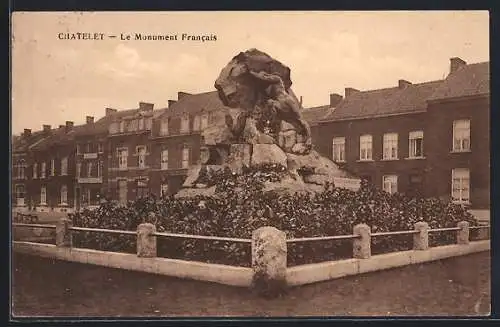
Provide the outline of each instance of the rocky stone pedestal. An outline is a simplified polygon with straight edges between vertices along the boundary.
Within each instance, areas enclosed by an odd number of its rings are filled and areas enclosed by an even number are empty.
[[[360,188],[360,180],[351,176],[327,158],[323,157],[313,150],[306,155],[295,154],[286,152],[276,144],[263,143],[251,144],[246,143],[242,144],[232,144],[228,146],[229,151],[225,160],[220,165],[198,165],[191,168],[181,191],[177,193],[176,197],[190,197],[198,195],[211,196],[215,194],[215,187],[210,187],[198,181],[202,169],[215,170],[229,168],[234,174],[241,174],[244,167],[258,167],[264,165],[278,165],[286,168],[284,179],[278,182],[266,182],[264,191],[274,191],[294,193],[299,192],[321,192],[327,182],[333,183],[338,187],[343,187],[354,191]]]

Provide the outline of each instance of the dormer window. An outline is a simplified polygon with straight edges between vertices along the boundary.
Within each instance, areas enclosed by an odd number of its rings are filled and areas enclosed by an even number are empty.
[[[181,121],[180,132],[183,133],[189,133],[189,120],[190,120],[188,115],[184,115],[181,117]]]
[[[160,135],[168,135],[169,133],[169,123],[168,119],[163,119],[160,124]]]
[[[201,130],[203,130],[207,128],[208,126],[209,117],[208,113],[206,113],[201,116]]]

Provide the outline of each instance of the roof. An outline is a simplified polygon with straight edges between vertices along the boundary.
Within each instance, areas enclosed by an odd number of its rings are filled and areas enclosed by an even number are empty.
[[[50,134],[35,144],[33,144],[31,149],[34,150],[39,151],[48,149],[53,146],[59,144],[66,143],[74,140],[74,131],[82,127],[82,125],[72,126],[72,131],[66,133],[66,128],[64,127],[53,129],[51,129]]]
[[[168,109],[164,109],[164,113],[162,113],[162,116],[179,116],[185,114],[193,114],[203,112],[210,112],[222,110],[230,110],[230,108],[225,106],[219,98],[217,91],[213,91],[204,93],[192,94],[186,95],[171,105]]]
[[[124,109],[126,110],[121,110],[114,113],[109,114],[101,118],[95,122],[91,124],[80,125],[78,128],[71,132],[77,137],[88,136],[93,135],[106,134],[108,131],[109,125],[115,121],[131,116],[135,115],[135,114],[139,113],[139,109]]]
[[[319,106],[307,108],[304,108],[301,112],[303,118],[310,124],[322,119],[329,113],[330,113],[330,106],[328,105],[322,105],[324,106]]]
[[[429,98],[430,101],[444,99],[457,98],[470,96],[490,94],[490,66],[488,61],[479,63],[464,65],[454,72],[449,74],[445,80],[435,91]]]
[[[19,152],[28,151],[30,146],[31,146],[44,139],[44,138],[48,136],[42,131],[37,131],[32,133],[29,137],[22,136],[24,135],[14,136],[14,137],[12,141],[12,151],[15,152]]]
[[[411,84],[403,88],[397,87],[355,92],[343,99],[335,109],[321,120],[337,120],[367,118],[371,118],[397,114],[413,113],[425,111],[427,106],[426,101],[443,82],[442,80],[416,84]]]

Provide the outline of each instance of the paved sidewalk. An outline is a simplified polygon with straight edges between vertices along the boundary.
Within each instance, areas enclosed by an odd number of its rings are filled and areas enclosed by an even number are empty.
[[[483,252],[475,254],[428,263],[344,278],[291,289],[287,296],[271,300],[259,298],[249,290],[214,284],[173,278],[148,274],[46,259],[18,254],[14,254],[13,289],[13,313],[19,316],[105,316],[110,317],[155,316],[171,317],[176,316],[361,316],[448,315],[489,315],[490,306],[490,252]]]

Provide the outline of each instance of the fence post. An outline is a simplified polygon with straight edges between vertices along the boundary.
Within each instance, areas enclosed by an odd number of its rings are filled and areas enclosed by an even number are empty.
[[[140,257],[151,258],[157,256],[157,237],[152,234],[156,232],[155,224],[147,223],[143,223],[138,226],[137,231],[137,256]]]
[[[72,226],[72,221],[69,219],[65,217],[66,218],[62,218],[57,222],[56,227],[56,246],[59,247],[71,247],[72,245],[72,234],[70,229]]]
[[[414,224],[414,230],[419,232],[414,234],[413,235],[413,249],[416,250],[426,250],[429,248],[428,235],[428,230],[429,228],[428,223],[424,222],[418,222]]]
[[[457,224],[457,227],[461,228],[457,232],[457,244],[469,244],[469,222],[465,221],[462,221]]]
[[[268,297],[274,297],[279,295],[285,291],[286,287],[287,253],[286,234],[276,228],[266,226],[255,230],[252,234],[252,261],[253,277],[252,286],[260,295]]]
[[[355,238],[353,242],[353,258],[364,259],[370,258],[371,254],[371,231],[369,226],[365,224],[359,224],[354,226],[353,230],[353,234],[360,237]]]
[[[479,240],[485,240],[489,239],[489,231],[490,227],[486,228],[480,228],[478,232],[478,236]]]

